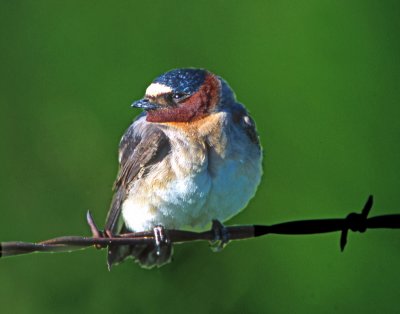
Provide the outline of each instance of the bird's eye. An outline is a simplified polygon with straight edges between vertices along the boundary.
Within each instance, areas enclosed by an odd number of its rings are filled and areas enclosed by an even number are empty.
[[[183,99],[187,97],[188,95],[184,93],[180,92],[176,92],[172,94],[172,98],[176,101],[182,100]]]

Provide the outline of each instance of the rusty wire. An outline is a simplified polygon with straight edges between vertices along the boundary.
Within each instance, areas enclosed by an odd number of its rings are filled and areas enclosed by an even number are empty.
[[[400,229],[400,214],[384,215],[368,218],[368,214],[372,208],[374,197],[370,196],[365,204],[361,213],[350,213],[346,218],[324,219],[302,220],[286,222],[272,225],[262,225],[224,226],[215,220],[211,229],[203,232],[197,232],[169,229],[165,230],[169,241],[172,243],[180,243],[192,241],[222,241],[224,242],[263,236],[270,234],[301,235],[326,233],[341,231],[340,243],[340,247],[343,252],[346,245],[348,232],[350,230],[356,232],[364,232],[368,229],[385,228]],[[87,221],[92,233],[92,237],[72,236],[63,236],[35,243],[15,241],[17,242],[0,242],[0,257],[12,256],[37,252],[68,252],[90,247],[104,248],[111,244],[116,245],[130,245],[152,243],[155,241],[155,236],[153,231],[130,233],[108,236],[98,229],[90,212],[87,212]]]

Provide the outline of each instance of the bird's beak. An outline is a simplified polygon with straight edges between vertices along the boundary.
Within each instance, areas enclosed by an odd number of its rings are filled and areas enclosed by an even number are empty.
[[[159,108],[159,106],[157,103],[151,102],[148,99],[144,98],[142,99],[141,99],[132,103],[131,107],[133,107],[140,108],[146,110],[153,110]]]

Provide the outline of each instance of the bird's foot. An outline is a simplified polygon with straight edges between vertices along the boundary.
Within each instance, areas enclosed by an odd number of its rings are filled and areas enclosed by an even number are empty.
[[[214,252],[220,252],[228,243],[230,239],[228,229],[218,220],[213,220],[212,223],[211,231],[215,232],[214,233],[214,238],[210,243],[211,250]]]
[[[153,227],[154,238],[154,242],[149,244],[132,246],[131,249],[131,254],[138,263],[144,268],[150,269],[156,266],[159,267],[171,261],[171,257],[173,253],[173,249],[172,244],[164,227],[160,225],[156,225],[158,226]]]
[[[154,236],[154,240],[156,252],[157,256],[161,256],[163,252],[166,248],[171,246],[171,243],[166,232],[164,227],[160,225],[153,227]]]

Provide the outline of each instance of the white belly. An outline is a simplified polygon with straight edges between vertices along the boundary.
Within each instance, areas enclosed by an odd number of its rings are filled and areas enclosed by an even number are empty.
[[[203,164],[199,171],[189,176],[179,176],[165,185],[165,187],[153,189],[148,195],[142,195],[140,189],[133,188],[127,200],[123,203],[122,214],[128,229],[138,231],[148,230],[159,223],[167,228],[183,228],[187,227],[202,228],[214,219],[224,221],[236,214],[245,207],[247,203],[254,194],[261,177],[260,161],[250,166],[241,160],[226,160],[212,176],[207,168],[207,163]]]

